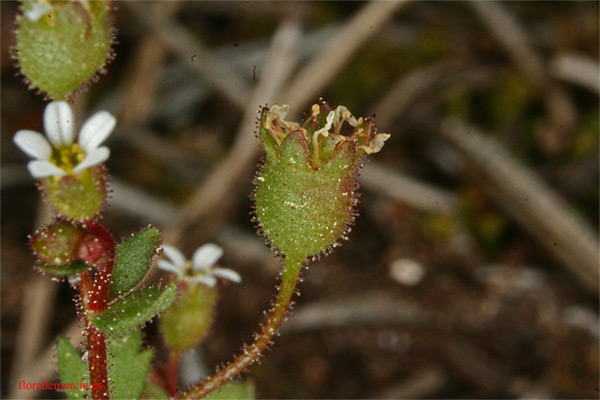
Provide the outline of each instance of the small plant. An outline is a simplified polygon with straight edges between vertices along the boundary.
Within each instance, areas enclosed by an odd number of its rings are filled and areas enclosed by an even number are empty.
[[[38,0],[23,3],[23,14],[17,17],[18,26],[16,54],[22,71],[30,83],[55,100],[46,106],[43,118],[45,135],[29,130],[17,131],[14,143],[33,159],[27,166],[44,198],[54,209],[54,220],[30,236],[30,243],[37,260],[36,267],[40,272],[68,281],[78,292],[75,303],[85,330],[86,341],[81,351],[73,347],[66,338],[59,338],[57,345],[58,370],[68,399],[149,398],[163,397],[203,398],[232,380],[256,360],[271,342],[288,309],[303,267],[323,254],[329,253],[345,239],[356,215],[358,181],[357,176],[365,156],[379,151],[390,135],[377,133],[372,118],[356,118],[343,105],[333,108],[323,101],[313,105],[301,123],[286,120],[288,105],[261,108],[258,133],[265,154],[254,181],[254,220],[262,236],[282,259],[281,283],[267,319],[252,344],[243,347],[238,357],[211,377],[181,394],[177,386],[178,366],[181,354],[202,343],[213,320],[219,291],[218,278],[241,283],[238,272],[215,265],[224,253],[220,247],[209,243],[199,247],[189,260],[175,247],[163,243],[157,227],[145,226],[119,242],[101,220],[101,214],[107,205],[109,175],[104,163],[110,156],[109,148],[101,145],[116,127],[116,119],[106,111],[98,112],[85,121],[76,136],[74,116],[67,99],[97,72],[111,56],[112,33],[109,2]],[[143,347],[142,326],[160,314],[160,332],[170,355],[166,367],[152,366],[154,350]],[[252,385],[237,383],[222,390],[221,398],[253,397]],[[142,280],[154,265],[173,274],[167,283],[147,285]]]

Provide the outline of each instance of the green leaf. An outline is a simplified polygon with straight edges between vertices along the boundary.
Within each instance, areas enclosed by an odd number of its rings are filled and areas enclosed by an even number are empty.
[[[57,344],[57,348],[58,368],[62,384],[83,384],[87,387],[90,387],[87,378],[88,368],[86,363],[82,361],[81,356],[77,350],[72,346],[68,339],[64,337],[59,337]],[[82,399],[86,398],[88,394],[88,390],[84,389],[65,389],[64,391],[68,399]]]
[[[234,382],[233,384],[224,386],[222,388],[212,392],[205,398],[208,400],[227,400],[231,399],[246,400],[253,400],[256,398],[255,393],[255,388],[253,382]]]
[[[111,398],[118,399],[140,399],[144,389],[153,354],[152,349],[141,350],[142,334],[140,329],[136,329],[121,338],[113,334],[108,337],[107,342],[108,375]]]
[[[159,241],[160,231],[156,228],[148,228],[138,233],[133,235],[118,245],[117,249],[115,266],[113,268],[111,285],[109,289],[109,298],[112,299],[122,294],[126,293],[138,284],[142,279],[146,273],[150,265]]]
[[[62,265],[54,265],[47,263],[41,263],[36,266],[41,272],[52,274],[50,275],[63,276],[73,275],[85,270],[89,266],[83,261],[76,261],[70,264]]]
[[[162,400],[169,400],[170,396],[166,393],[164,389],[155,383],[150,381],[151,382],[147,382],[143,395],[143,399]]]
[[[176,284],[172,284],[166,288],[154,287],[145,288],[132,293],[111,305],[104,311],[98,314],[92,318],[92,323],[100,330],[108,334],[122,334],[140,326],[168,308],[175,299],[177,292]]]
[[[28,81],[31,87],[36,87],[55,100],[66,100],[73,96],[74,92],[92,80],[111,58],[111,47],[113,40],[113,33],[111,23],[111,15],[112,2],[104,1],[76,2],[60,2],[22,1],[23,15],[17,16],[16,49],[15,53],[21,71]],[[49,5],[47,12],[37,18],[32,18],[30,12],[41,3]]]

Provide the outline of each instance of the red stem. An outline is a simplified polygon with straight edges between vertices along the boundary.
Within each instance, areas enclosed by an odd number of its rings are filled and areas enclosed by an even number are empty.
[[[174,351],[169,354],[169,358],[167,366],[165,372],[166,388],[168,393],[170,397],[174,398],[177,394],[178,378],[179,373],[180,353]]]
[[[81,274],[81,282],[79,288],[83,306],[87,337],[89,366],[92,400],[109,399],[106,342],[106,335],[95,327],[90,321],[94,314],[105,310],[108,302],[108,291],[111,281],[111,276],[114,260],[116,243],[112,235],[101,225],[96,222],[88,222],[84,226],[97,242],[101,250],[106,252],[96,264],[96,273],[92,282],[91,271],[86,271]]]

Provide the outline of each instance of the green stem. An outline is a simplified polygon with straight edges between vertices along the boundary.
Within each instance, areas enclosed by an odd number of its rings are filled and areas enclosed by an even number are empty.
[[[266,322],[262,327],[261,333],[256,336],[254,342],[250,345],[243,348],[241,354],[228,365],[206,380],[182,395],[182,399],[200,399],[205,397],[211,392],[225,384],[247,369],[251,364],[257,361],[264,349],[270,344],[273,337],[279,328],[288,308],[302,269],[303,262],[286,258],[284,268],[282,274],[282,281],[274,304],[270,311],[269,317]]]

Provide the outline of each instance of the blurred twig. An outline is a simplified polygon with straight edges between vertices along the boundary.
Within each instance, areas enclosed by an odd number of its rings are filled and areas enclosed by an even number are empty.
[[[291,73],[296,62],[295,50],[300,34],[299,27],[296,22],[288,21],[283,23],[273,38],[271,55],[266,62],[258,85],[254,91],[250,100],[244,104],[245,108],[244,118],[241,123],[235,142],[231,151],[224,161],[217,167],[180,211],[178,217],[167,228],[164,235],[167,242],[177,242],[182,238],[182,234],[188,229],[201,226],[212,226],[199,219],[219,219],[228,211],[237,197],[232,195],[241,182],[245,181],[252,172],[250,167],[259,151],[253,132],[255,128],[258,105],[272,102]]]
[[[417,305],[391,297],[385,293],[378,292],[376,293],[355,293],[349,298],[330,300],[324,300],[311,304],[306,304],[292,315],[289,320],[281,329],[282,334],[294,332],[302,332],[351,326],[356,326],[392,323],[423,327],[436,326],[436,316]]]
[[[25,382],[43,382],[56,373],[56,358],[55,341],[54,341],[44,349],[39,355],[34,362],[30,363],[29,365],[18,378],[20,380],[25,380]],[[77,319],[67,327],[60,335],[69,338],[71,343],[74,347],[78,347],[84,340],[81,327]],[[13,399],[32,399],[38,397],[39,390],[18,390],[18,384],[13,386],[8,398]]]
[[[146,221],[146,223],[161,224],[166,224],[176,216],[177,210],[175,206],[165,201],[159,200],[155,198],[143,191],[136,189],[130,185],[117,179],[111,179],[112,196],[109,200],[110,205],[121,211]]]
[[[490,29],[504,46],[520,68],[535,82],[539,85],[543,84],[545,79],[545,72],[543,60],[538,55],[528,44],[527,35],[516,20],[506,9],[502,4],[492,1],[472,1],[471,4],[481,17],[482,21],[487,24]]]
[[[580,217],[555,193],[543,182],[515,159],[508,151],[490,137],[482,134],[475,128],[457,120],[448,119],[443,122],[441,128],[442,135],[461,151],[478,169],[485,177],[500,206],[505,209],[521,224],[571,272],[585,288],[597,294],[599,290],[599,258],[598,239],[593,229]]]
[[[412,178],[393,171],[381,164],[376,162],[369,162],[361,172],[361,184],[368,189],[391,198],[394,200],[406,203],[416,208],[434,212],[451,213],[456,211],[456,199],[454,195]]]
[[[166,55],[165,46],[161,43],[159,33],[163,29],[158,29],[141,36],[140,41],[131,59],[130,69],[126,73],[124,79],[125,83],[121,88],[123,106],[120,111],[119,119],[120,125],[135,125],[138,121],[143,121],[151,110],[155,100],[155,85],[156,71],[160,69]],[[168,2],[155,2],[148,5],[154,15],[160,15],[164,19],[171,18],[177,11],[181,3],[174,1]]]
[[[387,131],[392,130],[392,123],[394,119],[399,117],[427,92],[437,85],[439,85],[444,78],[456,71],[460,65],[458,62],[442,60],[443,61],[411,71],[397,80],[392,86],[381,98],[372,109],[377,115],[376,123],[380,131]]]
[[[472,344],[462,339],[456,339],[444,342],[439,346],[440,352],[451,365],[453,373],[465,379],[478,389],[481,395],[489,395],[504,392],[508,382],[508,372],[502,364],[484,351]]]
[[[544,100],[550,125],[544,129],[545,139],[542,143],[546,150],[553,153],[561,149],[567,139],[566,135],[573,130],[577,120],[577,113],[574,105],[566,92],[548,76],[543,60],[528,43],[526,31],[521,27],[517,20],[507,9],[505,5],[494,1],[472,1],[471,3],[481,18],[504,46],[519,68],[528,75],[529,79],[544,93]]]
[[[138,19],[148,30],[156,32],[158,38],[171,50],[184,60],[189,60],[189,67],[195,70],[212,86],[232,103],[241,108],[245,108],[250,97],[250,89],[247,83],[226,63],[220,61],[210,50],[205,47],[184,28],[175,24],[165,17],[146,8],[148,6],[133,2],[125,2],[127,6],[133,10]]]
[[[593,92],[600,95],[600,66],[597,61],[585,56],[577,54],[568,53],[558,55],[550,62],[550,72],[555,76],[566,81],[577,84],[592,91]]]
[[[411,399],[428,398],[435,395],[438,392],[447,384],[449,378],[443,369],[437,366],[429,366],[415,371],[408,377],[402,381],[379,392],[369,397],[375,399]]]
[[[407,2],[407,0],[399,1],[373,1],[363,7],[339,32],[335,34],[298,74],[283,97],[284,103],[293,104],[296,109],[301,108],[313,99],[316,94],[331,81],[341,68],[355,53],[364,42],[374,34],[394,15],[394,11]]]

